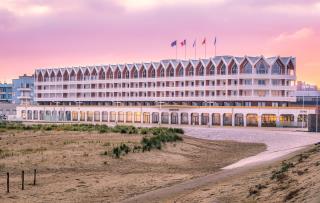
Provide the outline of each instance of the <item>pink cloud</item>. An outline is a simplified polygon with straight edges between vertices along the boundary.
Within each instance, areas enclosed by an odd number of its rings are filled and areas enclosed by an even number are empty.
[[[304,77],[306,73],[320,68],[313,64],[319,64],[320,59],[314,53],[320,52],[319,40],[315,37],[320,30],[319,16],[304,11],[317,3],[317,1],[309,1],[287,0],[279,2],[274,0],[264,0],[260,1],[246,0],[235,1],[225,0],[206,0],[205,3],[197,4],[195,0],[182,1],[176,0],[172,3],[159,4],[160,1],[152,0],[153,4],[145,9],[138,9],[128,10],[129,6],[114,0],[69,0],[65,1],[33,0],[23,0],[21,5],[11,5],[11,9],[5,9],[0,5],[0,63],[1,77],[14,77],[25,72],[32,73],[35,68],[84,64],[93,64],[158,60],[165,58],[175,57],[175,51],[168,45],[173,39],[188,39],[188,57],[193,57],[193,51],[190,45],[192,40],[196,38],[199,40],[205,36],[209,39],[208,54],[214,55],[213,39],[216,35],[218,39],[218,54],[251,55],[277,55],[281,54],[298,56],[299,66],[306,67],[304,71],[299,73],[303,79],[315,81],[320,85],[320,80],[310,76]],[[50,12],[36,15],[26,15],[22,17],[13,12],[13,8],[18,8],[22,6],[44,6],[49,8]],[[268,9],[276,6],[301,6],[301,15],[285,11]],[[203,57],[204,53],[203,47],[198,46],[198,55]],[[179,52],[179,57],[183,58],[184,54],[182,48]],[[311,65],[303,65],[308,62],[312,61]],[[311,52],[302,51],[300,47]]]

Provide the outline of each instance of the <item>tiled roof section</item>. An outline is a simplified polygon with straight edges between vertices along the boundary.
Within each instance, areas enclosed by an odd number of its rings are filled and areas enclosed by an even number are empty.
[[[281,60],[283,64],[287,65],[289,63],[290,57],[281,57],[280,60]]]
[[[228,64],[230,63],[233,58],[232,56],[224,56],[222,57],[224,61]]]
[[[254,64],[258,62],[260,58],[261,60],[261,57],[247,57],[252,64]]]
[[[277,57],[269,57],[271,58],[266,58],[266,62],[271,65],[274,64],[277,59]]]
[[[46,68],[35,69],[36,74],[42,73],[43,74],[50,70],[56,74],[59,70],[63,73],[66,69],[70,73],[72,69],[77,72],[81,69],[83,73],[87,70],[91,73],[93,69],[100,70],[101,68],[106,69],[110,66],[113,71],[118,67],[122,71],[126,66],[129,70],[135,67],[139,69],[142,67],[149,68],[152,64],[156,69],[162,64],[166,69],[171,63],[174,68],[178,66],[178,64],[182,64],[185,68],[191,63],[195,67],[201,62],[205,67],[212,61],[215,65],[219,65],[222,60],[228,65],[234,59],[237,64],[241,64],[247,58],[251,64],[256,64],[259,60],[264,59],[269,65],[273,65],[278,58],[283,64],[287,65],[291,60],[294,65],[297,60],[293,57],[271,57],[265,58],[262,56],[255,57],[249,56],[235,56],[237,57],[227,55],[225,56],[216,56],[211,58],[205,59],[198,59],[182,60],[170,59],[162,60],[159,62],[134,63],[128,64],[120,64],[89,66],[84,67],[82,66],[74,67],[58,68],[44,69]]]
[[[236,63],[241,64],[245,58],[246,57],[234,57],[234,58],[236,62]]]

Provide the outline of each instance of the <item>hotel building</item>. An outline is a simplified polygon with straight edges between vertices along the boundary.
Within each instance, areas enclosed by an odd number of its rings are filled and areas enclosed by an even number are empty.
[[[307,114],[314,113],[316,109],[308,107],[302,108],[289,106],[296,101],[296,59],[292,57],[248,57],[218,56],[209,59],[189,60],[163,60],[158,62],[93,66],[44,69],[36,69],[35,74],[34,92],[36,105],[25,105],[17,108],[18,117],[27,121],[72,122],[113,123],[171,124],[218,126],[305,126]]]

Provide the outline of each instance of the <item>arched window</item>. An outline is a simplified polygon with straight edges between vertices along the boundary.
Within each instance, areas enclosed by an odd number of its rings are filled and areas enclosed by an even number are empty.
[[[127,69],[125,73],[125,78],[129,78],[129,71]]]
[[[167,71],[168,77],[174,77],[174,69],[170,66],[168,70]]]
[[[136,78],[138,78],[138,71],[135,69],[133,73],[133,77]]]
[[[146,78],[146,70],[144,68],[142,71],[142,78]]]
[[[164,70],[163,67],[160,71],[160,77],[164,77]]]
[[[151,78],[155,78],[155,69],[153,67],[150,72],[150,74]]]
[[[277,62],[273,64],[271,73],[274,74],[279,74],[280,76],[281,72],[281,67],[279,63]]]
[[[263,61],[265,60],[260,60],[256,65],[256,73],[259,74],[267,74],[268,72],[268,65]]]
[[[248,74],[252,74],[252,67],[250,63],[248,62],[246,62],[245,66],[244,64],[244,69],[243,73]]]
[[[73,69],[70,74],[70,81],[75,81],[76,79],[75,71]]]
[[[236,64],[234,63],[232,67],[231,72],[233,74],[237,74],[238,72],[238,68]]]
[[[225,64],[222,64],[221,69],[221,75],[226,75],[226,68]]]
[[[193,76],[194,74],[194,67],[193,69],[192,65],[188,71],[188,76]]]
[[[178,73],[179,74],[177,75],[182,77],[184,75],[184,71],[182,67],[181,66]]]
[[[209,75],[215,75],[215,66],[212,64],[209,71]]]
[[[120,79],[121,79],[121,73],[119,69],[117,72],[117,78]]]
[[[204,75],[204,69],[202,65],[201,65],[199,69],[199,75],[202,76]]]

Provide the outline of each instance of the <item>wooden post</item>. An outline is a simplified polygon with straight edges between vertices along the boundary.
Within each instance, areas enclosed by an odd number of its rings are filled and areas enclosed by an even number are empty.
[[[7,193],[9,193],[9,172],[7,172]]]
[[[36,169],[34,169],[34,178],[33,185],[36,185]]]
[[[22,181],[22,190],[24,190],[24,172],[23,170],[21,175]]]

